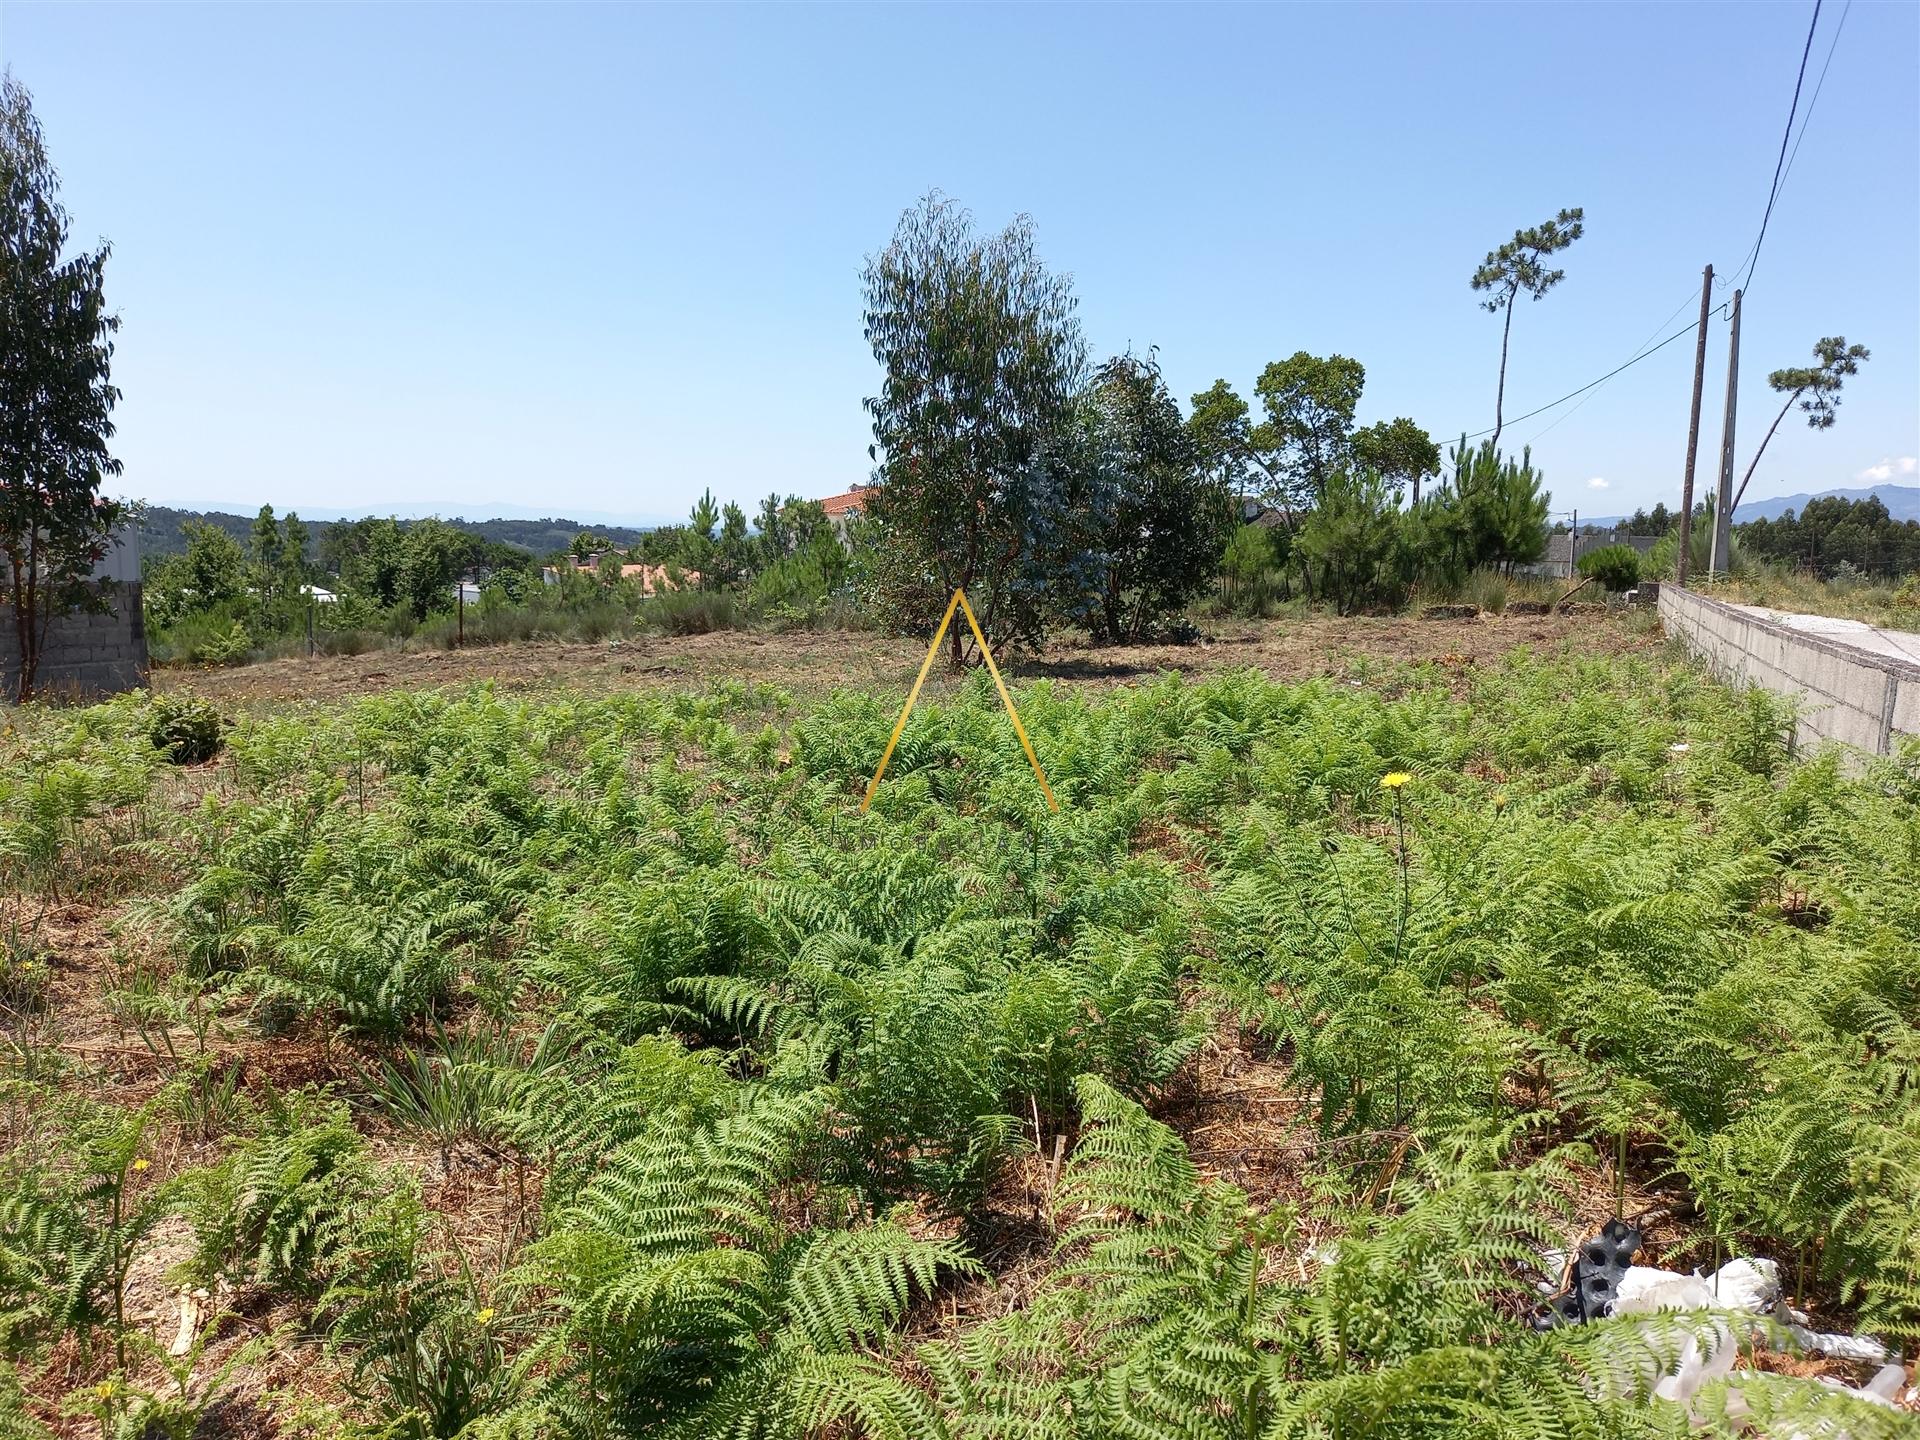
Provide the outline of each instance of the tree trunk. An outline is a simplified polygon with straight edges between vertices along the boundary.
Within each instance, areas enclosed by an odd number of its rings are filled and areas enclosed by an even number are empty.
[[[1769,429],[1744,476],[1731,504],[1728,519],[1730,524],[1752,476],[1766,447],[1787,413],[1803,391],[1803,387],[1792,392]]]
[[[45,603],[39,588],[39,531],[36,525],[29,528],[23,576],[16,569],[15,596],[16,623],[20,649],[17,700],[22,704],[30,702],[36,694],[37,672],[41,654],[43,633],[40,613]]]
[[[16,678],[16,702],[24,703],[32,698],[32,680],[27,661],[31,651],[31,605],[25,590],[24,573],[20,557],[16,552],[9,551],[8,557],[10,572],[10,600],[21,670]]]
[[[1492,443],[1496,454],[1503,426],[1504,382],[1507,367],[1512,313],[1517,290],[1510,289],[1505,309],[1502,347],[1496,396],[1496,423],[1492,435]]]

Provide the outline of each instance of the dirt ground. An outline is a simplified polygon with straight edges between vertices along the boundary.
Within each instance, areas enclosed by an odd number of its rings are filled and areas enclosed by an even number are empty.
[[[276,660],[232,669],[155,669],[155,689],[191,691],[226,706],[306,700],[334,700],[389,690],[461,686],[486,679],[513,689],[559,688],[592,692],[696,686],[717,678],[770,683],[803,695],[841,687],[884,688],[909,686],[925,653],[924,641],[865,633],[724,631],[686,637],[645,637],[599,643],[532,642],[457,650],[383,650],[358,655]],[[1197,644],[1093,648],[1082,641],[1059,642],[1010,666],[1013,677],[1100,688],[1146,681],[1165,671],[1205,676],[1251,666],[1281,681],[1350,673],[1358,666],[1381,662],[1442,662],[1454,667],[1496,662],[1514,649],[1607,656],[1658,647],[1658,629],[1641,619],[1590,613],[1486,616],[1470,619],[1291,617],[1265,622],[1226,622]],[[938,664],[926,692],[935,697],[958,682]]]

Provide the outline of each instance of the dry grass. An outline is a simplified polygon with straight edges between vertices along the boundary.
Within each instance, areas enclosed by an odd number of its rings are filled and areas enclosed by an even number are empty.
[[[314,700],[339,700],[379,691],[460,686],[487,679],[509,689],[564,688],[590,692],[684,688],[719,679],[769,683],[804,696],[849,687],[906,691],[925,654],[924,640],[867,633],[725,631],[684,637],[649,637],[596,644],[540,642],[452,651],[398,652],[278,660],[230,670],[161,669],[154,672],[156,689],[197,693],[226,707]],[[1514,649],[1599,656],[1643,651],[1660,644],[1657,630],[1638,620],[1600,613],[1492,616],[1461,620],[1313,615],[1267,622],[1221,621],[1212,636],[1194,644],[1095,647],[1071,637],[1010,665],[1013,677],[1099,689],[1151,679],[1167,670],[1202,677],[1249,666],[1278,681],[1339,675],[1401,662],[1459,667],[1495,662]],[[952,692],[962,679],[937,668],[928,681],[930,698]]]

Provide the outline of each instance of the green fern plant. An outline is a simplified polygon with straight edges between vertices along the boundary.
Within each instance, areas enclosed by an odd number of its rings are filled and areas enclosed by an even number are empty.
[[[976,1268],[953,1242],[915,1238],[894,1221],[843,1230],[829,1218],[846,1210],[827,1192],[812,1195],[813,1227],[795,1227],[779,1198],[807,1180],[810,1156],[821,1150],[830,1092],[765,1095],[746,1110],[690,1132],[677,1122],[660,1121],[610,1155],[604,1169],[554,1221],[551,1233],[531,1248],[523,1281],[554,1295],[556,1373],[543,1403],[553,1415],[600,1412],[613,1432],[802,1437],[848,1415],[876,1419],[918,1413],[913,1397],[863,1350],[902,1318],[914,1293],[932,1288],[941,1272]],[[891,1426],[875,1433],[913,1433]]]
[[[173,1186],[148,1181],[149,1159],[139,1154],[150,1118],[146,1111],[126,1112],[112,1106],[82,1105],[61,1129],[59,1152],[54,1157],[16,1152],[0,1187],[0,1349],[71,1333],[87,1348],[102,1328],[111,1335],[119,1370],[126,1369],[127,1326],[124,1306],[127,1279],[143,1241],[174,1205]]]
[[[312,1295],[325,1282],[342,1239],[344,1218],[376,1182],[346,1107],[307,1093],[283,1098],[268,1091],[258,1131],[218,1164],[189,1178],[182,1200],[198,1242],[192,1270],[203,1283],[222,1274]]]

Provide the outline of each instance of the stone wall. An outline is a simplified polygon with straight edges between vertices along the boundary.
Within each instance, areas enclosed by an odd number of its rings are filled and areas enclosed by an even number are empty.
[[[107,582],[113,614],[68,613],[53,617],[42,653],[35,687],[41,696],[91,697],[136,688],[147,684],[148,654],[140,583],[136,581]],[[10,700],[17,691],[20,655],[12,609],[0,605],[0,683],[4,683],[4,698]]]
[[[1755,611],[1666,585],[1659,587],[1658,610],[1668,634],[1680,640],[1720,678],[1735,685],[1758,685],[1799,702],[1798,742],[1803,745],[1832,740],[1872,755],[1889,755],[1898,736],[1920,734],[1920,665],[1781,624]]]

